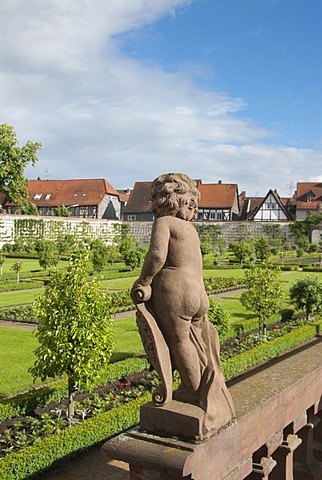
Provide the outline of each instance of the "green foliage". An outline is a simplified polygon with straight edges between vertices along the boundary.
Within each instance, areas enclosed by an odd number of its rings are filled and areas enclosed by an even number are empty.
[[[37,152],[41,147],[41,143],[28,141],[23,147],[19,147],[17,137],[13,127],[7,124],[0,124],[0,191],[6,194],[10,201],[19,207],[28,205],[28,199],[27,180],[24,175],[24,170],[29,164],[34,165],[38,161]]]
[[[250,269],[245,272],[245,281],[247,290],[242,293],[240,300],[243,306],[249,310],[255,312],[259,320],[259,335],[261,336],[266,334],[266,324],[267,318],[276,313],[281,309],[282,301],[284,296],[284,292],[280,278],[279,271],[271,268],[266,265],[259,266],[253,265]]]
[[[51,241],[39,241],[37,244],[38,259],[40,267],[46,270],[51,267],[56,267],[59,261],[59,253],[55,242]]]
[[[200,243],[200,248],[202,256],[206,255],[212,252],[213,246],[212,238],[210,234],[208,234],[204,236]]]
[[[68,217],[72,215],[71,211],[64,205],[59,205],[55,210],[55,215],[57,216],[64,217]]]
[[[145,251],[141,248],[132,248],[132,249],[125,251],[123,255],[124,261],[126,266],[128,266],[133,270],[137,267],[139,267],[142,263]]]
[[[240,241],[235,241],[230,244],[230,248],[236,258],[241,264],[247,260],[251,255],[253,251],[253,245],[251,240],[238,240]]]
[[[305,341],[314,337],[318,332],[322,322],[317,322],[314,324],[304,326],[282,336],[261,344],[251,350],[242,353],[223,362],[222,363],[222,369],[226,380],[233,378],[236,375],[247,369],[255,366],[279,355],[285,351],[305,342]]]
[[[254,250],[256,258],[260,261],[263,262],[268,260],[270,256],[270,246],[267,237],[263,236],[261,236],[254,241]]]
[[[0,422],[11,417],[32,414],[36,408],[43,407],[53,402],[57,402],[67,397],[68,393],[67,381],[60,381],[53,384],[47,385],[13,397],[6,400],[0,401]],[[101,370],[94,386],[99,386],[105,383],[115,381],[127,375],[130,375],[148,368],[148,361],[144,358],[128,358],[128,359],[111,364]],[[86,388],[82,389],[81,386],[79,392],[86,391]]]
[[[76,384],[84,384],[90,386],[98,375],[97,365],[103,365],[109,361],[114,346],[110,321],[111,306],[108,298],[96,280],[87,283],[87,259],[83,256],[71,261],[69,266],[65,272],[56,272],[45,290],[45,294],[38,298],[35,303],[35,312],[40,320],[36,335],[40,345],[35,352],[37,358],[35,364],[30,370],[34,378],[40,377],[43,381],[49,377],[54,377],[67,374],[70,384],[70,416],[73,416],[73,401],[72,394]]]
[[[0,480],[20,480],[28,477],[50,467],[54,462],[63,458],[65,459],[74,454],[116,435],[138,423],[140,410],[141,405],[148,402],[151,398],[151,394],[149,393],[133,401],[92,418],[84,421],[68,429],[57,433],[38,441],[32,445],[25,448],[17,453],[10,454],[5,457],[0,459]]]
[[[224,306],[223,301],[218,301],[212,298],[209,298],[209,303],[208,316],[209,320],[216,328],[220,337],[222,337],[229,331],[230,321],[230,314]]]
[[[307,318],[308,320],[311,313],[322,308],[322,284],[316,277],[310,276],[305,278],[297,280],[291,287],[289,293],[291,302],[295,305],[297,309],[301,310],[305,309]]]
[[[245,282],[244,278],[227,277],[212,277],[204,279],[205,290],[208,295],[213,295],[211,294],[219,293],[231,290],[245,286]]]
[[[22,214],[29,215],[39,215],[38,209],[35,204],[31,203],[28,204],[23,206],[22,205],[21,210]]]
[[[100,239],[95,239],[91,244],[91,261],[95,272],[101,272],[104,268],[108,261],[108,253],[107,248],[104,244],[104,242]]]
[[[16,273],[17,282],[19,282],[20,278],[20,273],[22,266],[22,262],[19,260],[18,260],[12,265],[11,269],[12,268]]]
[[[133,237],[130,233],[126,233],[120,240],[119,249],[121,255],[124,259],[124,255],[129,252],[129,251],[134,250],[137,248],[137,243]]]

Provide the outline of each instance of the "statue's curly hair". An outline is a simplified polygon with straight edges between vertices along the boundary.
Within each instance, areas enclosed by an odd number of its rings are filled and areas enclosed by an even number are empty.
[[[167,215],[180,216],[178,214],[184,206],[188,204],[193,200],[195,204],[195,212],[197,209],[197,204],[200,194],[196,186],[196,182],[189,177],[188,175],[179,173],[168,173],[159,176],[153,181],[150,195],[152,203],[153,211],[156,217],[159,217]]]

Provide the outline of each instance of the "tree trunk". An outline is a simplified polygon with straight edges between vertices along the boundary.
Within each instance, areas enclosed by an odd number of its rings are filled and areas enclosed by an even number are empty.
[[[70,419],[74,417],[74,393],[75,389],[74,388],[75,386],[73,381],[69,376],[68,381],[68,416]]]

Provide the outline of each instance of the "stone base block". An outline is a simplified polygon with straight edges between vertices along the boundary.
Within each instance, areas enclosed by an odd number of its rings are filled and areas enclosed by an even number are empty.
[[[165,407],[155,406],[154,402],[149,402],[141,407],[140,416],[140,428],[145,431],[162,436],[169,437],[176,437],[188,441],[199,442],[203,440],[205,436],[203,432],[204,411],[200,407],[177,401],[174,400]]]

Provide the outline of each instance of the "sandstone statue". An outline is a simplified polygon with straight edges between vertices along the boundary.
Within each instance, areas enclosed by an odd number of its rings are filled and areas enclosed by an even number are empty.
[[[203,418],[203,433],[217,431],[232,421],[234,417],[234,408],[221,371],[219,355],[219,344],[217,331],[207,318],[209,304],[202,277],[202,259],[198,234],[191,221],[196,215],[199,196],[195,181],[183,174],[168,173],[160,176],[152,184],[151,199],[155,217],[149,250],[146,256],[139,279],[133,285],[132,296],[137,308],[137,321],[142,339],[148,358],[159,374],[161,381],[161,385],[154,394],[154,403],[165,408],[172,401],[182,402],[200,407],[204,413]],[[181,386],[172,393],[172,376],[174,369],[180,373]]]

